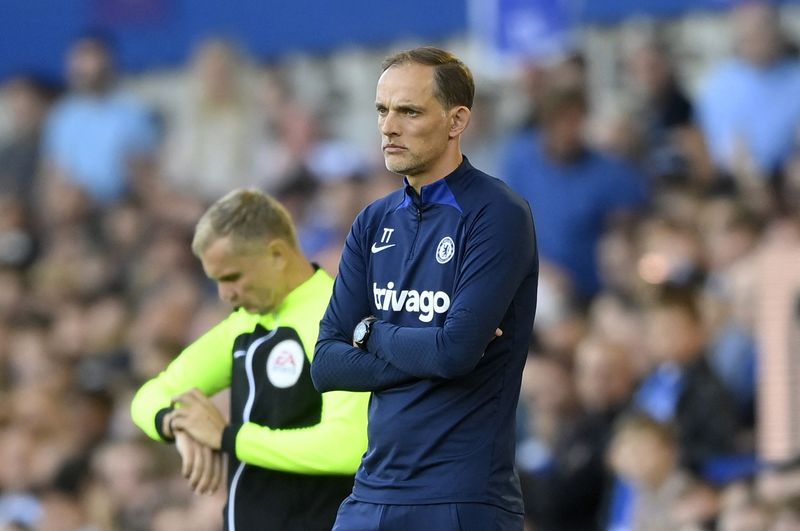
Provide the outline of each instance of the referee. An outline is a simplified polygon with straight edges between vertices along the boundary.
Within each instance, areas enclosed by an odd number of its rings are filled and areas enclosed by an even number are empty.
[[[334,531],[476,530],[523,530],[523,507],[518,478],[514,470],[514,419],[535,311],[538,266],[532,217],[528,204],[502,182],[474,168],[460,150],[460,137],[469,122],[474,93],[472,74],[459,59],[440,49],[423,47],[388,57],[377,85],[376,108],[386,168],[405,177],[402,188],[368,206],[355,220],[345,245],[331,302],[322,321],[312,369],[313,382],[320,391],[353,390],[372,392],[369,413],[369,446],[356,476],[353,493],[340,507]]]
[[[192,246],[207,275],[217,283],[220,297],[235,308],[232,314],[188,347],[159,375],[142,386],[131,404],[134,422],[153,440],[175,441],[183,461],[183,470],[196,492],[212,492],[221,481],[223,452],[229,456],[227,504],[225,510],[225,529],[229,531],[263,530],[298,531],[330,531],[339,504],[351,491],[354,474],[366,446],[367,394],[343,392],[320,394],[311,384],[310,363],[318,333],[318,325],[330,297],[333,281],[329,275],[309,262],[299,250],[295,230],[288,213],[276,200],[254,190],[235,190],[218,201],[199,219]],[[226,421],[208,397],[229,386],[231,390],[230,422]]]

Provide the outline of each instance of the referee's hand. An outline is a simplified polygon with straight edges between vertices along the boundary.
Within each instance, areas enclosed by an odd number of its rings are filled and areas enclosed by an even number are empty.
[[[224,467],[224,459],[221,452],[215,451],[192,438],[189,434],[182,430],[176,430],[174,434],[176,447],[182,459],[182,466],[181,471],[184,478],[188,479],[191,488],[195,494],[215,494],[222,482]]]
[[[170,414],[174,417],[171,421],[175,429],[185,431],[197,441],[215,450],[220,450],[223,432],[227,424],[223,416],[210,399],[199,390],[195,388],[174,398],[172,402],[178,406]]]

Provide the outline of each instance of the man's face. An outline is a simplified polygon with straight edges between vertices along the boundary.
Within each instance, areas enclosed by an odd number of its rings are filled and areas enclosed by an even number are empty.
[[[645,325],[646,336],[650,352],[656,362],[671,362],[681,364],[689,362],[698,354],[703,347],[702,327],[686,312],[679,308],[673,307],[652,308],[647,314]]]
[[[68,59],[68,76],[71,87],[78,92],[93,92],[102,89],[110,74],[111,66],[109,54],[100,43],[89,40],[79,41],[71,50]]]
[[[739,54],[747,61],[757,66],[766,66],[773,62],[781,53],[781,42],[780,31],[777,21],[777,17],[773,7],[765,3],[749,3],[743,5],[733,12],[734,33]]]
[[[11,111],[12,122],[15,129],[21,133],[28,133],[36,130],[42,122],[46,114],[47,108],[47,104],[43,97],[38,94],[34,88],[22,80],[14,80],[7,87],[9,98],[9,107]]]
[[[415,176],[430,171],[443,156],[448,145],[449,135],[450,114],[435,97],[434,72],[433,67],[415,64],[406,64],[389,67],[379,78],[376,95],[376,107],[384,157],[387,169],[395,173],[408,176]]]
[[[546,146],[550,155],[558,160],[568,160],[580,153],[584,145],[584,131],[586,115],[585,110],[578,106],[569,106],[561,110],[556,114],[548,118],[543,125],[543,130]]]
[[[263,249],[248,249],[246,253],[236,249],[232,243],[231,238],[226,236],[214,240],[202,254],[200,258],[206,275],[217,283],[219,298],[235,307],[241,307],[250,313],[263,314],[271,312],[279,304],[282,291],[281,285],[283,272],[274,257],[270,254],[268,245],[264,245]]]
[[[589,410],[598,411],[623,403],[630,395],[633,385],[632,370],[624,352],[605,347],[597,343],[586,342],[580,345],[576,353],[575,366],[575,381],[578,394],[583,406]]]
[[[638,486],[652,489],[658,487],[663,480],[667,478],[674,468],[676,460],[675,450],[655,435],[649,432],[640,430],[621,433],[613,440],[610,450],[612,466],[616,474]]]

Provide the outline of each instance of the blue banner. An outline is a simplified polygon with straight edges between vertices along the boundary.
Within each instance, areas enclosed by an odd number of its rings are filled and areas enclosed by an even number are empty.
[[[615,23],[625,18],[633,16],[671,17],[684,14],[691,11],[728,9],[743,0],[604,0],[598,1],[580,0],[581,19],[586,22],[597,23]]]
[[[326,53],[335,48],[351,45],[384,45],[407,39],[438,41],[465,32],[467,27],[465,0],[405,0],[391,3],[371,0],[237,0],[230,2],[211,0],[4,0],[0,2],[0,79],[19,72],[33,72],[61,78],[65,52],[74,38],[88,28],[105,30],[116,40],[120,66],[126,70],[171,66],[184,62],[199,39],[213,35],[228,37],[258,59],[267,61],[290,52]]]
[[[495,0],[497,17],[494,22],[493,32],[495,50],[504,55],[520,55],[531,58],[547,58],[560,55],[574,46],[574,30],[577,24],[577,14],[573,0]]]
[[[392,3],[381,0],[237,0],[230,2],[217,0],[0,0],[0,79],[19,72],[33,72],[61,78],[65,52],[76,35],[89,28],[107,30],[117,41],[121,67],[126,70],[173,66],[184,62],[195,43],[206,36],[219,35],[232,39],[258,59],[267,61],[290,52],[326,53],[339,47],[354,45],[378,46],[409,39],[435,41],[466,33],[468,4],[473,14],[471,29],[479,31],[501,52],[543,55],[569,44],[576,24],[613,23],[632,15],[673,16],[700,9],[724,9],[742,0],[407,0]]]
[[[728,9],[747,0],[470,0],[470,26],[494,52],[511,59],[522,58],[537,60],[553,59],[573,50],[577,43],[576,30],[582,25],[613,24],[635,16],[662,18],[678,16],[697,11],[716,11]],[[799,0],[776,0],[772,3],[791,3]]]

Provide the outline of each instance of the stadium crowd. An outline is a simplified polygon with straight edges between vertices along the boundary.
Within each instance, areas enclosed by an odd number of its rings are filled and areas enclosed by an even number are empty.
[[[769,364],[770,320],[782,318],[765,293],[798,288],[771,264],[796,260],[800,249],[800,69],[796,48],[783,37],[773,9],[750,3],[731,13],[735,51],[704,72],[697,92],[686,89],[669,46],[655,32],[629,41],[616,84],[626,106],[614,116],[598,116],[589,87],[590,67],[580,49],[558,61],[524,66],[512,83],[525,107],[511,123],[501,117],[496,93],[481,93],[464,151],[474,165],[503,178],[531,202],[541,262],[538,308],[519,406],[518,462],[530,531],[613,529],[675,530],[778,531],[800,528],[800,467],[791,457],[765,459],[763,449],[773,439],[761,416],[757,371]],[[67,53],[65,88],[25,74],[5,82],[3,89],[13,127],[0,144],[0,530],[98,530],[210,531],[220,529],[223,495],[193,496],[181,476],[175,450],[148,442],[132,425],[128,412],[133,391],[227,313],[190,250],[194,224],[209,203],[236,186],[256,186],[278,197],[293,214],[305,253],[333,273],[350,223],[362,207],[400,184],[369,151],[335,136],[336,109],[313,109],[277,66],[253,70],[230,43],[215,38],[202,43],[177,84],[180,105],[161,109],[116,79],[113,45],[100,34],[86,34]]]

